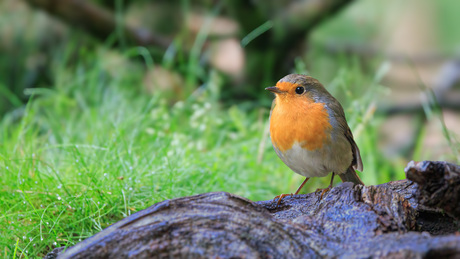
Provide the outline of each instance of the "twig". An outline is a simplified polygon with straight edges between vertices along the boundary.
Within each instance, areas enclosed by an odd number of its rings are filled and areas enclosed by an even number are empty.
[[[376,112],[378,114],[389,116],[399,114],[412,114],[422,112],[424,111],[424,106],[421,102],[416,104],[404,104],[392,106],[384,107],[383,106],[378,108]],[[439,106],[443,109],[447,109],[459,111],[460,109],[460,102],[453,100],[447,100],[443,99],[438,102]]]

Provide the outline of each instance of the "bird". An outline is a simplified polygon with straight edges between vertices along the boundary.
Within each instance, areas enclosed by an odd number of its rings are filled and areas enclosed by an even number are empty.
[[[316,190],[321,192],[321,197],[332,188],[334,176],[338,175],[343,182],[350,182],[357,184],[364,185],[355,170],[362,171],[363,166],[359,148],[354,140],[353,135],[347,123],[344,111],[338,100],[332,96],[318,80],[309,76],[298,74],[289,74],[278,81],[275,86],[264,88],[275,94],[270,113],[269,124],[270,137],[274,149],[279,158],[294,172],[306,178],[295,193],[297,195],[311,177],[324,177],[332,172],[330,184],[327,188]],[[281,203],[281,199],[292,194],[280,194],[272,200],[278,199],[277,206]]]

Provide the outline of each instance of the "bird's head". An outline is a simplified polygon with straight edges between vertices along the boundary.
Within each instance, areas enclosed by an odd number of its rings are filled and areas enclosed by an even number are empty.
[[[312,77],[298,74],[289,74],[277,82],[276,86],[264,88],[267,90],[273,92],[280,101],[307,100],[315,102],[323,102],[322,98],[323,99],[329,97],[330,95],[320,82]]]

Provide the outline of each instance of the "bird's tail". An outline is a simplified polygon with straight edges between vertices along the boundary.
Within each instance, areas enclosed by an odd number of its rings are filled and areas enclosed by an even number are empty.
[[[361,180],[351,165],[344,174],[339,174],[337,175],[341,178],[342,182],[352,182],[355,184],[357,184],[364,185],[364,184]]]

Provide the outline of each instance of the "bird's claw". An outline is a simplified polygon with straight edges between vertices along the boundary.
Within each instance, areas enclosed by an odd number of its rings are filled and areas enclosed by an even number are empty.
[[[274,197],[273,201],[276,201],[274,200],[278,199],[277,206],[279,206],[281,202],[282,199],[287,196],[291,196],[294,194],[290,193],[292,194],[282,194],[275,197]]]
[[[314,192],[317,193],[321,191],[320,200],[322,199],[324,194],[329,191],[330,191],[331,187],[329,185],[329,187],[322,189],[318,189]]]

